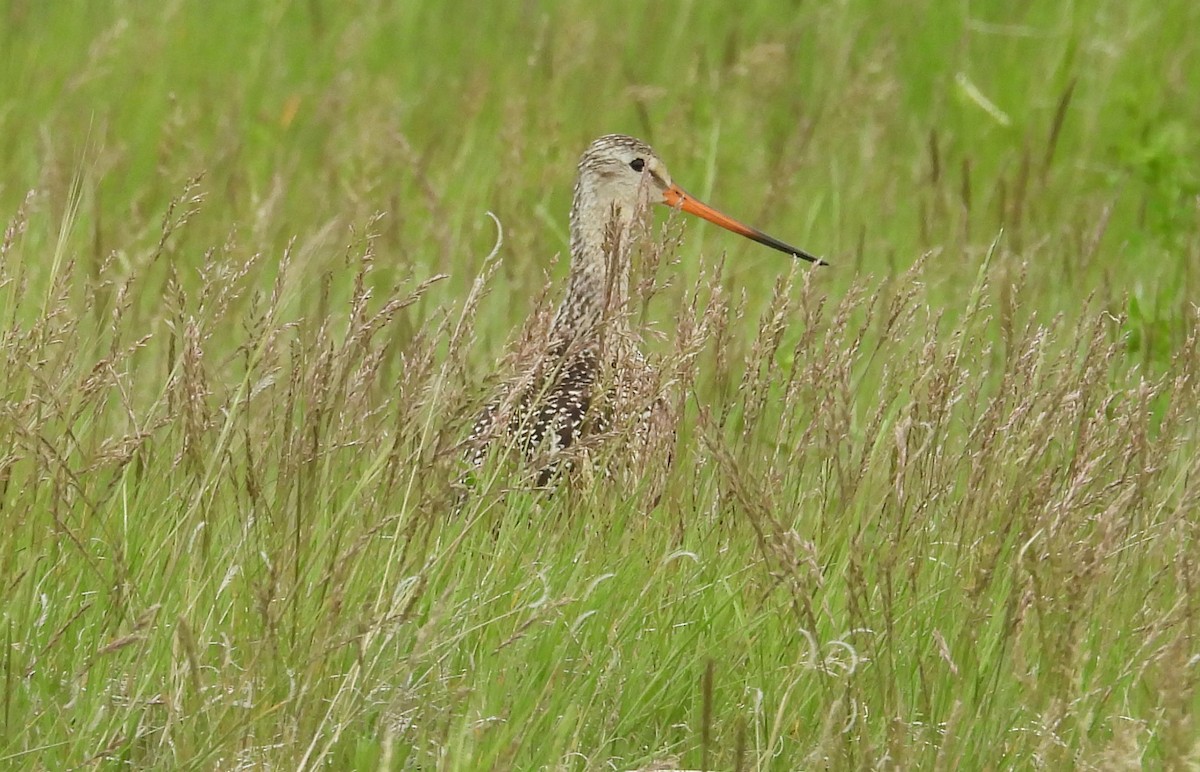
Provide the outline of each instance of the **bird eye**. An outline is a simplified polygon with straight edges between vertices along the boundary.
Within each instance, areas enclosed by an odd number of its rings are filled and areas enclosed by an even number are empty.
[[[644,159],[640,158],[636,158],[629,163],[629,165],[632,169],[632,170],[639,173],[643,171],[645,167],[645,163]]]

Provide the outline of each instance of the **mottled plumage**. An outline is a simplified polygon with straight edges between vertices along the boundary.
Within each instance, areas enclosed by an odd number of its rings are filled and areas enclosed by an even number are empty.
[[[570,216],[570,268],[567,292],[555,315],[544,344],[510,387],[482,411],[470,434],[468,459],[474,467],[482,463],[492,440],[508,435],[525,458],[537,461],[538,484],[548,483],[560,465],[557,456],[588,435],[600,434],[625,423],[612,413],[615,405],[636,417],[628,437],[631,464],[642,465],[652,454],[662,461],[669,454],[675,427],[670,403],[658,391],[656,377],[638,348],[639,338],[630,330],[625,311],[629,280],[629,257],[635,238],[643,229],[651,203],[663,203],[697,215],[754,240],[811,262],[822,262],[804,252],[731,219],[692,198],[673,183],[661,158],[643,141],[624,135],[606,135],[592,142],[579,161]]]

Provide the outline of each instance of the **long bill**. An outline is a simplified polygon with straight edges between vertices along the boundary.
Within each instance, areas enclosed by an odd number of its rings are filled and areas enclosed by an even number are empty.
[[[794,257],[808,261],[818,265],[829,265],[825,261],[805,251],[790,245],[732,218],[689,195],[676,185],[672,185],[663,192],[663,203],[704,219],[730,231]]]

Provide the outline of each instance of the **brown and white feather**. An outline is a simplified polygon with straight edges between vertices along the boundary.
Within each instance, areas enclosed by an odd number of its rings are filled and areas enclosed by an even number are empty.
[[[644,234],[653,181],[670,183],[664,166],[649,145],[625,135],[607,135],[594,141],[580,158],[570,217],[570,268],[566,295],[556,312],[545,340],[515,380],[480,413],[469,438],[468,462],[477,467],[486,458],[491,443],[506,436],[526,459],[534,461],[539,485],[548,483],[559,470],[563,454],[588,437],[601,437],[619,427],[627,431],[630,469],[644,464],[646,453],[671,453],[664,435],[675,436],[669,401],[657,393],[656,379],[628,323],[629,256],[634,242]],[[631,427],[614,414],[616,409],[637,417]],[[631,165],[637,159],[645,166],[636,172]]]

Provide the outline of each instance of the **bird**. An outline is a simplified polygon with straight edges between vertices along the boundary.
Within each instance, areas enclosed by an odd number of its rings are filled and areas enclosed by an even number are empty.
[[[653,381],[652,372],[623,311],[628,295],[631,249],[650,217],[650,204],[661,204],[701,218],[758,243],[815,265],[829,265],[823,259],[742,223],[700,201],[675,183],[659,155],[644,141],[624,134],[607,134],[592,141],[579,159],[570,212],[570,260],[566,291],[543,340],[536,342],[532,361],[524,363],[516,379],[481,410],[468,436],[466,459],[472,470],[481,467],[493,443],[506,436],[526,461],[533,463],[538,487],[550,485],[562,470],[563,453],[591,435],[603,436],[618,422],[612,407],[630,404],[628,398]],[[629,441],[631,467],[638,468],[653,454],[670,456],[674,427],[670,407],[661,395],[650,394],[635,416]]]

